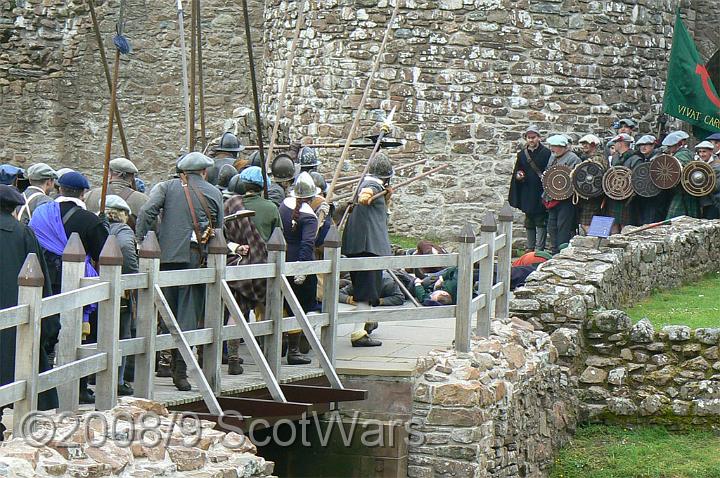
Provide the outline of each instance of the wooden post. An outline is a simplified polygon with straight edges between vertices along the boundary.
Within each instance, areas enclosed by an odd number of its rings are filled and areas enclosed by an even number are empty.
[[[490,324],[493,308],[492,309],[493,300],[492,296],[493,278],[495,239],[497,228],[497,224],[494,216],[491,212],[487,212],[482,221],[480,231],[480,244],[487,244],[487,256],[479,261],[479,281],[478,294],[485,294],[485,303],[483,307],[478,309],[477,314],[476,335],[480,337],[488,337],[490,332]]]
[[[121,275],[122,271],[123,257],[118,241],[114,235],[109,235],[99,257],[100,273],[100,280],[109,283],[109,296],[108,300],[100,302],[98,310],[98,326],[97,347],[98,351],[107,354],[106,369],[96,374],[96,410],[108,410],[116,405],[117,399],[118,374],[121,355],[119,349],[119,328],[120,302],[122,294]]]
[[[224,308],[222,300],[222,282],[225,278],[227,255],[228,250],[222,229],[215,229],[215,234],[208,244],[208,254],[207,267],[215,270],[214,282],[207,284],[206,288],[205,311],[204,327],[213,329],[213,342],[203,345],[203,372],[210,387],[217,396],[221,393],[221,371],[223,340],[222,336],[224,321]]]
[[[498,282],[503,281],[503,286],[502,295],[496,299],[495,310],[495,318],[507,318],[509,315],[509,299],[511,275],[512,244],[513,211],[510,205],[506,202],[499,212],[498,217],[500,224],[500,233],[505,235],[505,245],[502,251],[498,251],[497,278]]]
[[[275,271],[275,276],[267,280],[266,309],[266,319],[273,320],[273,334],[266,337],[266,355],[270,368],[277,379],[280,379],[281,365],[282,341],[283,297],[281,289],[281,280],[284,273],[284,266],[287,246],[281,228],[275,228],[267,244],[268,256],[268,262],[276,264]]]
[[[18,300],[19,305],[27,304],[29,308],[28,319],[27,323],[17,326],[16,339],[15,381],[26,381],[25,398],[14,404],[14,436],[21,436],[21,426],[24,418],[28,413],[37,410],[38,396],[37,378],[39,369],[41,320],[41,307],[43,291],[44,277],[41,266],[35,253],[31,253],[27,257],[18,276],[18,283],[19,287]]]
[[[153,400],[154,393],[153,384],[155,368],[156,341],[157,331],[157,312],[155,304],[155,291],[153,285],[157,283],[159,272],[161,251],[154,231],[149,231],[139,248],[139,271],[148,274],[148,288],[138,290],[138,295],[136,325],[137,335],[145,339],[145,352],[135,356],[135,378],[134,387],[136,396]]]
[[[458,277],[456,305],[455,349],[459,352],[466,353],[470,352],[471,323],[472,287],[473,289],[473,253],[476,237],[470,224],[466,223],[463,229],[457,239],[458,245]]]
[[[337,329],[339,289],[340,272],[339,265],[341,254],[341,242],[338,230],[334,224],[333,224],[327,234],[324,243],[324,259],[332,261],[331,272],[325,275],[322,308],[322,312],[328,314],[329,320],[328,326],[322,328],[321,333],[321,338],[322,346],[326,353],[333,367],[335,366],[335,345],[337,334]]]
[[[61,328],[59,335],[57,349],[57,363],[59,367],[77,360],[77,352],[82,340],[82,330],[83,308],[80,307],[60,313]],[[62,278],[61,293],[66,293],[79,288],[81,279],[85,274],[85,268],[86,252],[77,232],[71,234],[63,253]],[[79,403],[79,380],[71,380],[57,386],[60,411],[72,411],[77,410]]]

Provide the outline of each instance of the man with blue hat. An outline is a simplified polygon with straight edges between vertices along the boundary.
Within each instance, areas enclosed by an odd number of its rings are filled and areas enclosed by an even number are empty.
[[[15,166],[8,164],[0,165],[0,184],[15,186],[17,187],[19,178],[24,177],[24,170]]]
[[[545,193],[543,193],[544,202],[548,211],[548,232],[551,238],[553,255],[559,253],[561,244],[569,242],[574,235],[577,229],[577,224],[576,209],[571,197],[561,201],[553,200]],[[549,137],[547,142],[552,153],[549,159],[547,167],[548,169],[556,165],[562,165],[573,168],[582,162],[580,158],[570,149],[570,145],[567,136],[558,134]]]
[[[718,155],[720,156],[720,133],[714,133],[704,139],[707,141],[710,141],[714,146],[713,154]]]
[[[29,225],[37,236],[48,264],[50,282],[54,294],[61,293],[62,265],[62,254],[72,233],[78,233],[87,255],[86,260],[85,277],[97,276],[96,265],[108,235],[105,225],[98,216],[86,210],[86,206],[83,200],[85,193],[90,187],[86,178],[80,172],[72,171],[64,174],[57,180],[59,195],[54,201],[48,202],[36,208],[30,220]],[[97,320],[96,307],[90,306],[83,309],[83,334],[89,343],[93,341],[97,331],[93,323]],[[80,403],[94,403],[94,394],[87,387],[87,376],[80,379]]]
[[[275,228],[282,227],[282,223],[278,209],[273,202],[262,197],[263,189],[263,177],[261,168],[257,166],[252,166],[243,170],[240,174],[240,180],[243,184],[245,192],[242,201],[245,209],[255,211],[255,215],[251,219],[264,241],[267,242]]]
[[[50,166],[45,163],[37,163],[29,167],[27,171],[27,178],[29,182],[29,187],[22,193],[25,199],[25,203],[18,211],[18,219],[27,225],[35,209],[39,206],[53,200],[49,195],[54,189],[55,185],[55,181],[58,177],[56,172]]]
[[[666,219],[669,219],[684,215],[697,218],[701,216],[698,198],[687,193],[679,183],[673,190],[673,196],[666,215]],[[663,141],[662,146],[666,147],[666,152],[676,158],[684,166],[694,159],[694,155],[687,146],[687,140],[690,136],[683,131],[674,131],[667,135]]]
[[[179,270],[200,268],[204,264],[207,252],[207,243],[214,234],[214,228],[223,228],[223,203],[221,191],[206,180],[209,168],[213,166],[213,160],[200,152],[191,152],[181,157],[177,163],[179,177],[160,183],[152,190],[150,198],[140,211],[136,226],[136,239],[140,243],[162,213],[162,220],[156,227],[161,253],[161,270]],[[163,292],[183,331],[197,329],[204,312],[204,284],[164,288]],[[178,351],[173,350],[173,371],[158,368],[158,376],[166,375],[170,372],[176,387],[182,391],[190,390],[191,386],[187,379],[187,367]]]
[[[0,185],[0,241],[2,245],[0,251],[0,309],[17,306],[18,297],[18,276],[29,253],[34,253],[38,258],[44,277],[48,277],[47,266],[39,243],[33,231],[15,219],[14,210],[25,203],[25,199],[14,186]],[[14,382],[16,346],[16,327],[0,330],[0,386]],[[39,355],[39,373],[53,368],[48,358],[47,352],[51,347],[48,343],[59,331],[59,319],[55,316],[42,319],[41,324]],[[48,410],[58,407],[58,398],[55,388],[39,394],[37,410]],[[47,296],[52,294],[49,281],[45,280],[43,286],[43,295]],[[0,423],[0,436],[4,430]],[[2,414],[2,407],[0,407],[0,417]]]

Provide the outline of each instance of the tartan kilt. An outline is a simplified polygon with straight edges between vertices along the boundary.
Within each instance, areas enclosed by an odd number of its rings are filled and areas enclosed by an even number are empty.
[[[608,198],[606,203],[605,214],[614,218],[615,220],[615,224],[619,226],[632,224],[632,206],[627,202],[631,199],[621,201],[613,200]]]
[[[679,216],[686,215],[690,217],[699,218],[701,216],[698,198],[688,194],[683,190],[677,189],[671,201],[667,214],[666,219],[670,219]]]
[[[593,216],[599,215],[601,212],[601,208],[603,197],[588,199],[580,199],[577,206],[578,212],[578,223],[586,226],[590,225]]]

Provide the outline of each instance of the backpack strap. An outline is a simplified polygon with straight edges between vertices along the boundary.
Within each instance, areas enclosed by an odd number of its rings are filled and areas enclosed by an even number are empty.
[[[66,225],[69,220],[77,211],[81,209],[79,206],[75,205],[65,213],[62,217],[62,221],[63,225]]]

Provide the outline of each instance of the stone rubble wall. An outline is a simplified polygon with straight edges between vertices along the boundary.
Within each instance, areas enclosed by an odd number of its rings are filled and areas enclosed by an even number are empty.
[[[537,327],[550,333],[559,327],[580,329],[595,309],[618,309],[629,305],[657,289],[669,289],[697,279],[710,272],[720,270],[720,222],[687,218],[682,218],[671,225],[652,229],[630,236],[615,235],[603,241],[598,249],[598,239],[578,236],[571,240],[570,246],[551,260],[541,265],[529,276],[525,286],[514,291],[514,298],[510,304],[511,313],[532,323]]]
[[[568,441],[575,429],[577,405],[567,368],[556,364],[557,353],[547,334],[534,328],[530,323],[515,318],[493,322],[491,336],[486,339],[473,340],[471,354],[459,354],[454,351],[435,351],[418,361],[418,374],[413,385],[412,417],[414,434],[420,435],[422,444],[410,444],[408,459],[408,477],[423,478],[436,476],[493,477],[540,476],[552,462],[555,452]]]
[[[720,328],[700,328],[693,330],[686,326],[665,326],[658,332],[648,320],[644,319],[633,325],[629,317],[620,310],[598,312],[594,317],[586,320],[582,331],[583,353],[579,355],[578,330],[558,329],[552,336],[562,360],[575,361],[576,367],[581,420],[593,422],[628,423],[649,423],[662,424],[678,428],[695,425],[720,424]]]
[[[59,0],[0,0],[0,164],[10,162],[26,167],[36,161],[46,161],[56,167],[66,166],[87,171],[95,184],[101,175],[107,130],[109,94],[87,4],[83,1]],[[154,181],[165,178],[174,168],[175,160],[185,142],[185,129],[176,2],[126,0],[124,33],[131,43],[132,52],[121,57],[118,99],[132,158],[140,168],[142,177]],[[247,55],[241,3],[223,0],[202,1],[204,74],[207,135],[215,139],[240,113],[237,109],[251,104]],[[111,40],[120,6],[119,0],[103,0],[96,9],[111,71],[116,52]],[[260,83],[263,78],[262,24],[264,1],[248,0]],[[190,34],[189,1],[182,2],[186,10],[185,27],[189,61]],[[117,131],[114,135],[113,155],[123,155]]]
[[[49,477],[72,477],[95,478],[118,476],[125,478],[150,478],[155,477],[178,478],[272,478],[274,463],[257,456],[255,446],[249,439],[234,432],[226,433],[214,429],[215,422],[201,421],[201,432],[182,427],[182,420],[171,416],[162,404],[144,399],[127,397],[120,399],[120,404],[107,412],[90,412],[71,417],[49,416],[55,425],[55,433],[50,432],[49,420],[43,421],[45,430],[51,433],[41,441],[42,433],[34,434],[39,443],[33,446],[22,438],[12,438],[0,443],[0,476],[20,478]]]
[[[530,121],[546,132],[592,133],[608,138],[612,121],[629,116],[640,122],[640,132],[657,131],[655,120],[662,100],[677,0],[611,1],[408,0],[398,14],[361,122],[360,133],[365,135],[377,125],[377,110],[397,106],[395,134],[406,140],[405,148],[390,151],[391,157],[399,163],[425,157],[431,165],[448,162],[451,167],[397,192],[393,228],[399,232],[447,236],[452,226],[461,226],[468,220],[478,223],[486,210],[498,210],[505,199],[516,152],[521,144],[521,135]],[[289,89],[287,109],[292,118],[291,132],[295,138],[307,134],[324,139],[343,137],[347,134],[395,3],[387,0],[323,0],[306,12],[308,29],[302,32]],[[264,85],[264,103],[270,115],[274,114],[294,24],[285,19],[285,0],[269,0],[266,13],[266,81]],[[683,3],[682,11],[692,30],[698,17],[708,21],[718,18],[717,7],[695,1]],[[330,170],[340,152],[324,151],[325,171]],[[351,170],[361,170],[368,152],[355,154]],[[695,30],[698,38],[710,37],[710,28]],[[290,3],[291,18],[295,18],[296,3]]]

